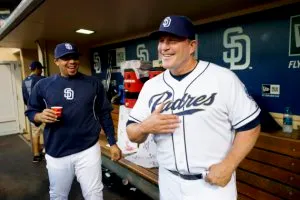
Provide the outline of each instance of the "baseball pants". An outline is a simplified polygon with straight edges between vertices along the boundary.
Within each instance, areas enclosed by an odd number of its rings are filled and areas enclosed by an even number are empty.
[[[235,175],[233,175],[231,180],[225,187],[213,186],[203,180],[205,179],[191,180],[185,180],[180,177],[173,174],[160,166],[159,171],[159,180],[160,200],[236,200],[237,198]]]
[[[101,155],[100,146],[98,142],[96,144],[89,148],[81,152],[67,156],[59,158],[55,158],[47,154],[45,156],[47,163],[47,167],[50,185],[49,190],[50,196],[50,200],[67,200],[71,187],[75,175],[77,178],[77,180],[80,184],[83,196],[85,200],[103,200],[103,187],[102,180],[101,159]]]

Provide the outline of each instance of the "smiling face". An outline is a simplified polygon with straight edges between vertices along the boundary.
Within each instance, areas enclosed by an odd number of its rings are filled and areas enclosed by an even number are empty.
[[[70,54],[54,60],[55,64],[59,67],[61,75],[62,76],[67,77],[76,75],[78,71],[80,62],[79,61],[79,56],[77,55]]]
[[[170,70],[172,74],[176,75],[180,75],[188,72],[195,67],[195,62],[196,62],[193,57],[193,53],[195,52],[196,48],[196,41],[194,40],[190,40],[186,38],[182,38],[171,35],[162,35],[159,39],[158,50],[159,56],[162,62],[162,66],[165,68]]]

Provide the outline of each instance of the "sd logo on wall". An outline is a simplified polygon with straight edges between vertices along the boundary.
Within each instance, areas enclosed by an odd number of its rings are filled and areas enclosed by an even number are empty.
[[[230,69],[233,70],[243,70],[248,68],[250,64],[250,58],[251,44],[250,37],[247,35],[243,33],[243,31],[242,27],[232,27],[234,28],[229,28],[224,31],[223,38],[223,43],[224,47],[229,50],[223,52],[223,61],[226,63],[230,64]]]

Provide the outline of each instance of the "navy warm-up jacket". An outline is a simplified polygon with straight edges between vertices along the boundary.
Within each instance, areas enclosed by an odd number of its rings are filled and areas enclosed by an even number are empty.
[[[60,75],[56,75],[40,80],[33,89],[28,102],[28,109],[25,113],[31,121],[35,123],[34,118],[35,114],[41,112],[46,108],[50,108],[53,106],[62,106],[63,108],[61,120],[54,123],[47,123],[44,132],[44,140],[46,153],[54,157],[61,157],[80,152],[94,145],[98,140],[100,131],[102,126],[107,136],[109,144],[112,145],[116,143],[114,136],[114,128],[110,113],[113,108],[106,97],[104,88],[101,82],[95,77],[89,76],[79,73],[73,77],[63,77]]]

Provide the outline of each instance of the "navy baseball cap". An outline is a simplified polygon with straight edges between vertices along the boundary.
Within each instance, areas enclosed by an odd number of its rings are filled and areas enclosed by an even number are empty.
[[[43,67],[41,63],[38,61],[34,61],[30,64],[29,68],[32,70],[35,70],[37,68],[41,69],[46,67]]]
[[[56,47],[54,51],[54,55],[55,59],[57,59],[70,54],[78,56],[80,56],[80,54],[77,47],[75,47],[77,46],[71,43],[61,43],[57,45],[56,46]]]
[[[154,38],[160,37],[158,36],[168,33],[166,34],[171,34],[176,36],[190,39],[194,40],[195,38],[196,31],[194,26],[190,19],[184,16],[177,16],[173,15],[175,16],[169,16],[165,18],[164,19],[161,23],[158,31],[152,32],[150,35],[150,37],[156,37]]]

